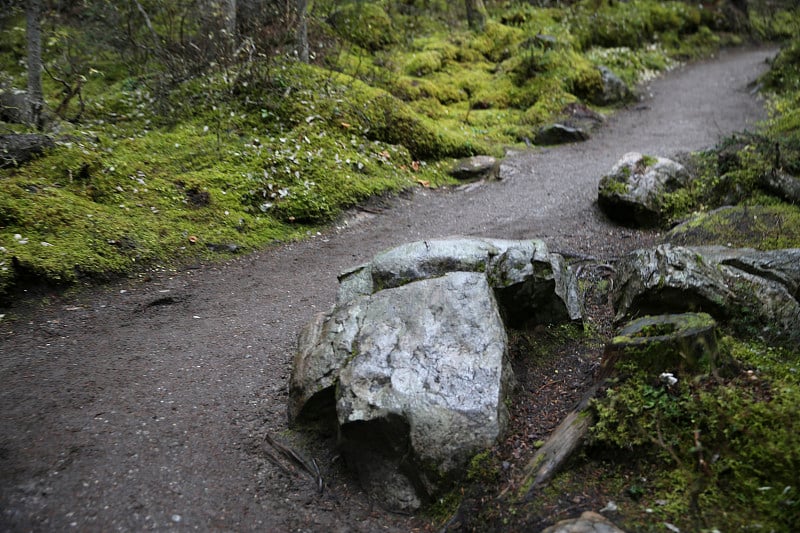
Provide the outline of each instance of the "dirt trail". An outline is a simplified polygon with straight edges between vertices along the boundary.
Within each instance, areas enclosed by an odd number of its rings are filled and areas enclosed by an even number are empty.
[[[170,272],[161,272],[82,293],[66,300],[52,295],[37,309],[9,308],[0,326],[0,531],[128,531],[179,529],[234,531],[407,531],[420,523],[411,518],[388,514],[373,506],[323,444],[306,443],[286,430],[285,404],[292,351],[298,330],[315,312],[327,310],[335,298],[336,274],[388,247],[405,242],[457,234],[511,238],[544,238],[553,250],[610,258],[653,240],[657,235],[620,229],[606,222],[594,205],[598,178],[624,153],[633,150],[666,156],[713,145],[721,135],[751,127],[763,116],[762,105],[750,90],[775,49],[725,51],[716,59],[677,70],[651,83],[642,102],[615,116],[587,143],[511,154],[502,165],[503,180],[465,190],[421,191],[377,206],[380,214],[359,212],[338,228],[302,243],[280,246],[224,264]],[[263,440],[267,433],[316,457],[330,487],[319,496],[306,476],[287,474],[266,459]]]

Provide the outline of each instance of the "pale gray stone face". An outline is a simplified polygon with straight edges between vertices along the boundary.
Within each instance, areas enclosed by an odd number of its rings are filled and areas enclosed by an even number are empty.
[[[353,343],[357,352],[340,373],[337,413],[340,425],[356,421],[366,421],[392,414],[403,416],[409,422],[411,445],[421,459],[434,461],[445,469],[451,468],[454,461],[465,458],[492,444],[505,428],[507,413],[503,400],[507,385],[504,381],[507,338],[490,286],[481,273],[454,272],[438,278],[429,279],[382,291],[363,301],[365,317]]]

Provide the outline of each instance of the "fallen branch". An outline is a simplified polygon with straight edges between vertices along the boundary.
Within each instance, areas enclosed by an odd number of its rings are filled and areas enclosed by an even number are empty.
[[[268,444],[284,458],[290,462],[288,466],[277,456],[269,449],[265,450],[268,458],[277,466],[283,470],[287,474],[297,475],[297,471],[294,467],[299,467],[310,475],[315,481],[318,491],[322,494],[324,487],[324,482],[318,464],[313,458],[310,461],[294,450],[276,441],[268,434],[265,437],[265,442]]]

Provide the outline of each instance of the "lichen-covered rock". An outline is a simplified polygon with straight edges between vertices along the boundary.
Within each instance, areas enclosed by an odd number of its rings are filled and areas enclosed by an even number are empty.
[[[772,337],[793,341],[800,340],[800,306],[798,302],[798,287],[800,283],[800,249],[774,250],[765,252],[748,249],[734,249],[716,246],[690,248],[667,245],[661,245],[654,248],[635,251],[623,258],[618,266],[618,275],[613,297],[618,321],[642,315],[703,311],[746,331],[756,330]]]
[[[681,164],[665,158],[649,156],[634,152],[626,153],[612,168],[611,171],[600,179],[598,190],[598,205],[609,218],[622,224],[640,226],[656,226],[664,221],[665,215],[662,206],[664,194],[675,191],[689,183],[690,174]]]
[[[492,445],[505,429],[508,414],[504,402],[514,377],[507,360],[506,325],[523,324],[530,320],[549,322],[581,320],[582,308],[574,275],[559,255],[549,253],[542,240],[519,241],[457,238],[410,243],[379,254],[370,262],[342,274],[336,307],[329,313],[316,316],[299,337],[290,382],[288,414],[291,421],[323,419],[337,425],[342,449],[367,489],[387,507],[399,510],[414,510],[458,478],[470,456]]]
[[[381,289],[395,287],[421,279],[439,276],[452,271],[484,272],[500,300],[504,315],[514,327],[527,320],[542,323],[580,320],[583,315],[583,303],[580,297],[574,272],[568,268],[560,255],[549,253],[544,242],[540,240],[516,241],[512,240],[457,238],[437,239],[405,244],[377,255],[371,263],[357,267],[341,276],[338,300],[340,304],[357,295],[367,295]]]
[[[459,180],[467,180],[471,181],[485,179],[493,179],[497,177],[499,169],[499,165],[497,159],[493,157],[484,155],[480,155],[462,159],[456,162],[450,171],[450,175]]]
[[[482,273],[454,272],[445,275],[378,292],[360,302],[363,312],[351,359],[340,371],[336,399],[336,407],[343,449],[356,462],[363,463],[365,455],[374,451],[373,438],[387,427],[387,419],[394,419],[393,429],[407,427],[393,436],[393,447],[404,441],[403,449],[386,454],[401,459],[401,471],[408,479],[408,487],[427,487],[432,491],[465,464],[472,455],[492,445],[505,429],[508,415],[504,402],[512,379],[511,369],[506,365],[507,349],[506,333],[490,287]],[[394,508],[408,499],[404,490],[402,497],[380,491],[383,502]],[[426,490],[417,496],[422,500],[431,495]]]
[[[714,316],[724,315],[725,309],[735,301],[735,294],[725,285],[725,278],[716,266],[705,260],[702,255],[689,248],[662,245],[654,248],[637,250],[622,258],[617,268],[618,272],[613,297],[617,321],[637,316],[700,311],[708,312]]]

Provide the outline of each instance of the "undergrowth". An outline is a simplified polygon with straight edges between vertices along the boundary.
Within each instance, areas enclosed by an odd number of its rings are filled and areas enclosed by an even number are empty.
[[[795,348],[779,348],[757,341],[745,341],[726,336],[719,345],[738,365],[734,376],[724,379],[712,374],[691,375],[679,374],[673,382],[642,372],[636,373],[622,384],[609,386],[605,396],[594,403],[599,420],[592,430],[593,447],[588,457],[606,456],[615,449],[611,463],[634,457],[640,462],[632,479],[625,482],[619,496],[635,496],[621,505],[622,522],[637,531],[656,531],[665,521],[685,531],[741,530],[790,531],[800,520],[797,474],[800,470],[800,437],[793,428],[800,396],[800,352]]]

